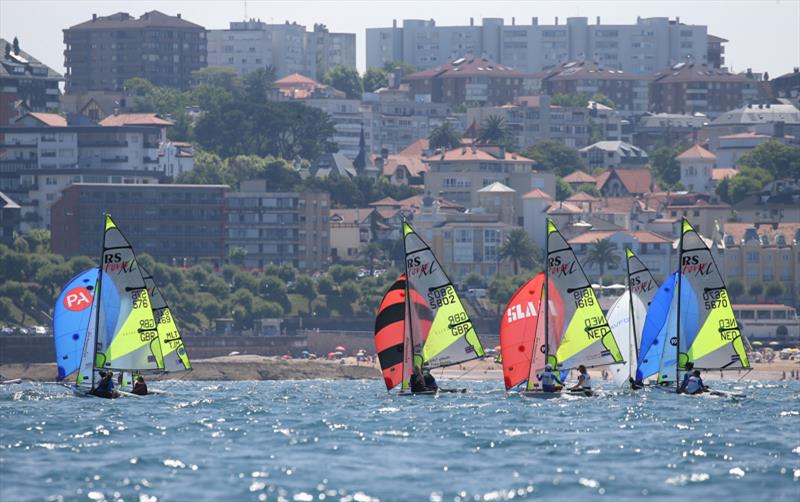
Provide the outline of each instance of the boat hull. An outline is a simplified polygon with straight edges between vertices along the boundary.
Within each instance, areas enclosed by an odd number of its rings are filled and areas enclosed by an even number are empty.
[[[546,399],[552,399],[560,397],[564,395],[579,397],[594,397],[596,394],[591,390],[564,390],[556,392],[546,392],[539,390],[525,390],[518,393],[522,396],[527,398]]]
[[[429,390],[416,392],[406,391],[402,391],[397,394],[399,396],[412,396],[416,395],[429,396],[434,396],[440,394],[459,394],[466,393],[467,389],[465,388],[461,388],[459,389],[447,389]]]

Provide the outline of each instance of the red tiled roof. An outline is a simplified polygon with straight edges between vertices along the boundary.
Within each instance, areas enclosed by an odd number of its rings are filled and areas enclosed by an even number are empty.
[[[432,156],[427,159],[428,162],[445,161],[499,161],[515,161],[532,162],[531,160],[518,154],[506,152],[503,158],[498,158],[479,147],[466,147],[449,150],[439,155]]]
[[[655,79],[654,84],[673,83],[700,82],[720,82],[741,83],[754,82],[744,76],[733,74],[726,70],[711,68],[704,64],[697,64],[693,63],[685,64],[681,63],[665,69],[655,74]]]
[[[553,69],[548,71],[545,80],[559,81],[568,80],[639,80],[648,81],[653,80],[652,75],[631,73],[620,70],[604,68],[592,61],[582,61],[576,62],[572,61],[561,65]]]
[[[279,79],[275,80],[274,84],[278,87],[290,86],[294,87],[303,86],[310,86],[314,87],[323,85],[323,84],[311,78],[298,73],[293,73]]]
[[[713,168],[712,171],[712,181],[720,181],[727,178],[732,178],[738,174],[738,170],[734,168]]]
[[[404,167],[408,171],[411,176],[419,176],[429,171],[429,169],[426,163],[419,157],[400,155],[389,155],[383,165],[383,176],[390,176],[394,175],[398,168]]]
[[[114,30],[147,27],[178,28],[191,28],[204,29],[202,26],[185,20],[178,16],[170,16],[154,9],[144,14],[138,18],[131,16],[128,13],[120,12],[107,16],[95,18],[73,26],[68,29],[72,30],[97,29],[110,29]]]
[[[745,132],[741,133],[720,136],[719,139],[742,139],[763,138],[767,138],[772,137],[765,134],[761,134],[750,132]]]
[[[420,138],[415,141],[397,153],[397,155],[408,156],[422,156],[424,152],[430,148],[430,141],[426,138]]]
[[[555,202],[545,211],[549,214],[578,214],[584,212],[581,208],[571,203],[567,202]]]
[[[399,202],[391,197],[389,196],[371,203],[367,205],[374,207],[385,206],[399,206]]]
[[[523,195],[522,199],[540,199],[553,200],[553,197],[548,194],[540,189],[537,188],[530,191]]]
[[[583,191],[579,191],[566,199],[567,201],[574,202],[582,202],[587,201],[591,202],[598,201],[599,199]]]
[[[366,222],[375,209],[371,208],[359,208],[355,209],[329,209],[329,219],[332,223],[353,224],[360,224]]]
[[[65,127],[68,125],[65,117],[58,114],[51,113],[35,112],[30,112],[22,116],[17,121],[21,120],[25,116],[30,116],[48,126],[55,127]]]
[[[104,126],[146,125],[163,126],[170,126],[174,125],[172,121],[166,119],[155,113],[125,113],[123,114],[109,115],[99,122],[99,125]]]
[[[775,245],[777,235],[780,234],[784,235],[788,246],[791,244],[796,234],[800,228],[800,222],[781,222],[776,224],[735,223],[724,223],[722,226],[723,235],[730,235],[734,238],[736,245],[740,245],[744,237],[747,230],[755,228],[758,235],[768,235],[770,245]]]
[[[717,156],[712,153],[701,146],[696,144],[691,147],[680,154],[675,158],[678,160],[689,160],[698,159],[709,160],[713,161],[717,160]]]
[[[576,170],[562,178],[565,182],[572,184],[573,183],[596,183],[596,178],[583,171],[579,170]]]
[[[672,243],[671,239],[651,231],[642,231],[620,230],[616,231],[602,230],[589,230],[569,240],[569,244],[592,244],[598,241],[609,238],[618,233],[624,233],[631,236],[641,244],[662,244]]]
[[[652,183],[652,175],[649,168],[625,168],[615,169],[613,168],[602,173],[597,177],[596,186],[601,190],[614,172],[620,180],[627,191],[633,194],[642,194],[650,192]]]
[[[476,57],[469,56],[456,59],[443,65],[425,70],[406,76],[403,80],[420,80],[424,79],[481,77],[496,78],[524,78],[529,76],[528,74],[507,66],[496,63],[486,58]]]

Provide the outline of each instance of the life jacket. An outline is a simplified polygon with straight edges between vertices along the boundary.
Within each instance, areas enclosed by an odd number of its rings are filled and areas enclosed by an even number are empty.
[[[702,388],[702,380],[698,377],[693,375],[689,377],[686,387],[687,393],[692,394],[699,392]]]
[[[551,387],[555,386],[558,382],[556,375],[551,371],[546,371],[541,373],[539,378],[540,378],[543,387]]]

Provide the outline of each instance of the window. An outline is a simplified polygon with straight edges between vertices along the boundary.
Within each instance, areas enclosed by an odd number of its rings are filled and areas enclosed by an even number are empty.
[[[757,318],[760,319],[769,319],[771,318],[769,310],[760,310],[758,311],[757,312]]]

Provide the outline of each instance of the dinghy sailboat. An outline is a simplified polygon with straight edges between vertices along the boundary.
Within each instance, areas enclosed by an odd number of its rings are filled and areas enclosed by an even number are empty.
[[[623,357],[590,283],[572,249],[552,221],[547,219],[547,253],[545,271],[532,279],[514,295],[508,305],[501,329],[501,345],[506,388],[510,389],[525,381],[527,386],[520,394],[530,397],[554,397],[559,393],[543,392],[536,377],[548,364],[564,376],[572,369],[584,366],[588,368],[623,362]],[[590,391],[581,390],[578,395],[591,395]],[[538,299],[539,308],[533,312]]]
[[[449,366],[484,357],[484,348],[464,307],[453,285],[430,248],[408,223],[403,221],[403,233],[405,256],[405,271],[390,288],[382,300],[375,322],[375,342],[387,391],[401,385],[400,395],[423,394],[434,394],[438,391],[411,392],[411,379],[414,373],[421,377],[422,371]]]
[[[707,243],[684,217],[679,244],[679,272],[677,276],[677,301],[672,302],[676,312],[668,317],[672,332],[668,335],[669,347],[663,351],[659,372],[659,383],[670,383],[669,387],[678,393],[688,363],[692,363],[694,369],[708,371],[740,370],[750,368],[743,337],[733,311],[731,302],[724,281]],[[731,394],[718,391],[711,392],[727,396]]]
[[[640,342],[648,309],[658,289],[658,284],[647,267],[634,253],[630,248],[626,248],[627,290],[610,308],[607,315],[607,319],[616,340],[625,359],[624,363],[613,366],[612,373],[615,383],[620,386],[636,386],[635,381]]]

